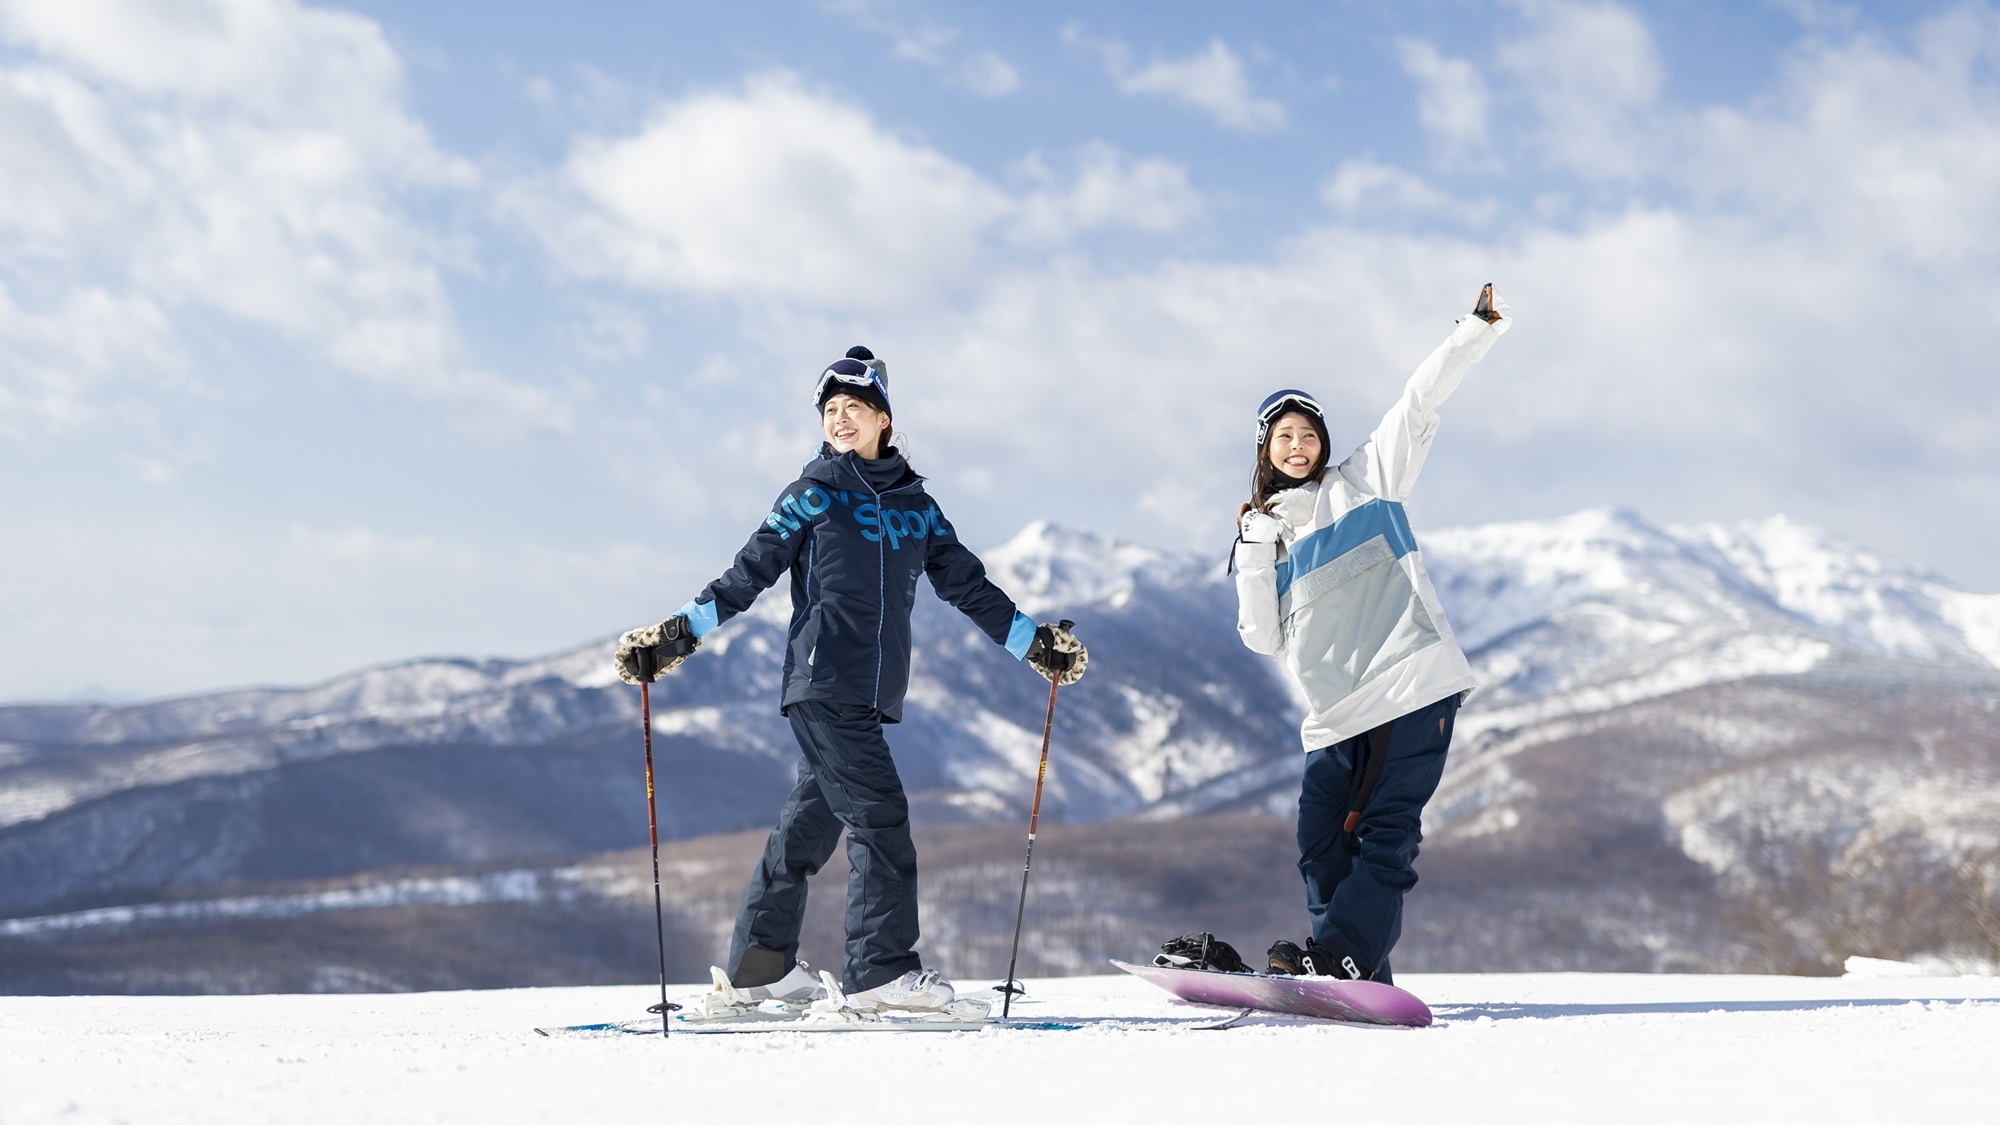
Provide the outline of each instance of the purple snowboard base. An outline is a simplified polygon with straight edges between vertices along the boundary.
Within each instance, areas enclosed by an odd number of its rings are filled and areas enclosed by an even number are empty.
[[[1254,1009],[1286,1014],[1380,1025],[1423,1027],[1431,1025],[1433,1015],[1423,1001],[1404,990],[1379,982],[1341,980],[1332,978],[1220,972],[1132,964],[1114,960],[1112,964],[1188,1002],[1229,1008]]]

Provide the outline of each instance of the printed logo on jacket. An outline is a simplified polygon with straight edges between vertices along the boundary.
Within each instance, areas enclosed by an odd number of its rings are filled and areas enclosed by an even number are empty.
[[[873,500],[855,503],[863,495],[843,490],[830,491],[812,485],[800,493],[784,495],[765,522],[785,539],[837,503],[851,515],[864,538],[871,542],[881,541],[887,535],[890,549],[897,549],[903,539],[947,538],[953,533],[933,501],[924,509],[905,509],[879,505]]]

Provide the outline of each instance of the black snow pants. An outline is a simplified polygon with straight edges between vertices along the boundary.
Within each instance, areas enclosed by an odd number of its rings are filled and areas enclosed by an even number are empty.
[[[916,857],[910,830],[907,801],[884,734],[880,713],[867,706],[801,700],[785,709],[802,753],[795,786],[783,808],[743,900],[731,944],[729,971],[735,976],[749,947],[782,954],[787,969],[796,962],[810,875],[817,873],[829,858],[844,827],[851,870],[845,917],[846,937],[842,989],[851,993],[876,987],[922,967],[913,947],[919,936]]]
[[[1372,750],[1386,755],[1376,787],[1363,808],[1353,834],[1342,830],[1363,777],[1362,734],[1308,753],[1299,806],[1297,837],[1314,940],[1353,958],[1364,971],[1374,968],[1376,981],[1391,982],[1388,958],[1401,933],[1403,897],[1418,882],[1413,863],[1419,851],[1421,811],[1436,789],[1443,770],[1460,697],[1457,693],[1394,719],[1386,745]]]

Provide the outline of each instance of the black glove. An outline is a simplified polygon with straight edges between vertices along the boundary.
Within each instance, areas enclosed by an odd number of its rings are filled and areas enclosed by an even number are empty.
[[[1087,665],[1087,652],[1084,645],[1069,631],[1075,626],[1072,621],[1064,620],[1052,625],[1045,623],[1038,626],[1025,657],[1026,661],[1041,675],[1060,686],[1067,686],[1076,682],[1083,676]]]
[[[614,660],[619,677],[627,683],[636,684],[653,682],[675,668],[697,649],[699,643],[686,616],[678,615],[656,625],[630,630],[621,636]]]
[[[1492,284],[1488,283],[1483,287],[1475,304],[1474,315],[1504,332],[1511,325],[1510,309],[1506,301],[1495,292]]]

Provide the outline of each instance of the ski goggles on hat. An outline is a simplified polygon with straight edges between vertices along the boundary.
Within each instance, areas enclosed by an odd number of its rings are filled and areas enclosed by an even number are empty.
[[[814,391],[815,406],[821,405],[829,393],[829,385],[844,384],[859,387],[873,387],[886,402],[889,397],[885,373],[875,365],[851,358],[843,358],[832,363],[823,371]]]
[[[1323,409],[1311,395],[1303,391],[1288,389],[1276,392],[1266,398],[1259,409],[1256,431],[1256,443],[1259,448],[1263,446],[1270,427],[1282,415],[1291,411],[1298,411],[1324,421]]]

